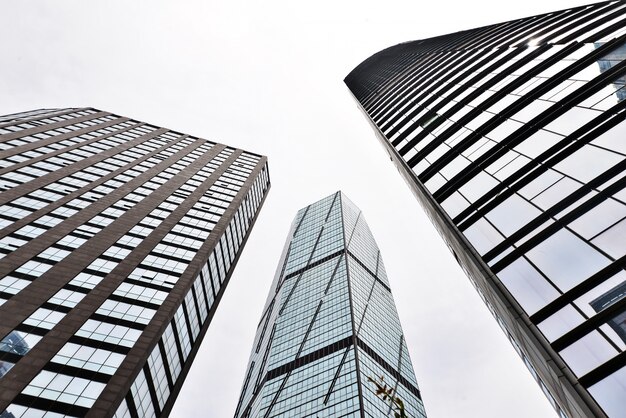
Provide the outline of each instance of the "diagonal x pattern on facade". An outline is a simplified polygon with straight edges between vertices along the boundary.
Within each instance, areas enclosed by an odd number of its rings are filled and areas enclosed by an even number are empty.
[[[361,212],[343,193],[337,192],[300,210],[294,220],[259,324],[235,417],[314,417],[318,416],[355,417],[388,417],[391,412],[390,406],[375,395],[373,385],[367,379],[383,376],[386,383],[394,387],[411,417],[425,417],[422,401],[380,253]]]

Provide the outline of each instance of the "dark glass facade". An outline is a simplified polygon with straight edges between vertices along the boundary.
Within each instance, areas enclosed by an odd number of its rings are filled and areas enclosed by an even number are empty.
[[[392,417],[390,406],[375,395],[375,386],[366,379],[384,377],[385,382],[396,389],[398,395],[404,402],[410,417],[426,417],[411,362],[379,250],[360,210],[340,191],[300,210],[294,220],[258,327],[239,402],[235,414],[235,418],[264,417]]]
[[[625,294],[626,272],[626,122],[625,80],[626,2],[614,1],[573,8],[433,38],[399,44],[375,54],[356,67],[344,80],[402,175],[558,413],[570,417],[606,416],[621,417],[626,409]]]
[[[2,417],[51,417],[74,416],[132,418],[165,416],[169,413],[226,286],[270,186],[266,157],[91,108],[42,110],[0,117],[0,360],[0,409]]]

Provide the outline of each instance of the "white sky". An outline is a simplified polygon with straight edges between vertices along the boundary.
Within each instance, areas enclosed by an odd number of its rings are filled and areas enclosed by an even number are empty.
[[[232,417],[237,402],[255,330],[291,220],[298,209],[341,188],[363,211],[383,256],[429,418],[468,417],[554,417],[555,413],[393,166],[342,81],[349,71],[372,54],[391,45],[582,4],[581,0],[498,2],[486,0],[416,1],[405,0],[336,2],[254,1],[68,1],[0,0],[0,115],[45,107],[90,106],[268,155],[273,187],[175,406],[172,417]]]

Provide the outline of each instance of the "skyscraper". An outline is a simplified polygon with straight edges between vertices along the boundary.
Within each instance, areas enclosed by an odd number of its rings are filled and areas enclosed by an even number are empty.
[[[566,417],[623,416],[626,409],[625,269],[626,231],[626,160],[624,81],[626,70],[624,47],[626,39],[626,3],[614,1],[574,8],[393,46],[366,59],[344,79],[389,155],[558,413]]]
[[[426,417],[411,362],[379,250],[360,210],[342,192],[337,192],[300,210],[293,221],[259,324],[235,416],[239,418],[284,416],[293,417],[388,417],[391,407],[375,395],[375,386],[367,380],[383,377],[385,382],[395,388],[412,418]]]
[[[74,416],[131,418],[166,416],[170,411],[248,237],[270,185],[266,157],[91,108],[42,110],[0,117],[0,387],[0,411],[3,417],[49,417]]]

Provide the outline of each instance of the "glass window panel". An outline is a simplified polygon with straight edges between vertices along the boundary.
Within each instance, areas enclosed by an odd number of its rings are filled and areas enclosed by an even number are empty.
[[[604,251],[616,259],[621,257],[624,255],[626,248],[626,220],[623,220],[616,225],[612,227],[607,231],[591,241]]]
[[[591,143],[611,150],[626,154],[626,141],[623,139],[626,138],[626,123],[622,122],[616,126],[592,141]]]
[[[0,341],[0,351],[12,353],[20,355],[25,355],[38,341],[42,337],[36,336],[32,336],[35,338],[29,342],[28,336],[32,335],[21,332],[13,331]]]
[[[586,239],[590,239],[607,228],[625,217],[626,217],[626,205],[623,204],[613,199],[607,199],[578,218],[569,224],[569,227]]]
[[[520,189],[518,193],[522,196],[528,199],[533,199],[536,195],[540,193],[555,183],[562,178],[563,178],[563,174],[559,173],[553,169],[549,169],[540,175],[525,186]]]
[[[560,352],[561,356],[575,373],[579,377],[589,372],[613,357],[617,354],[617,350],[597,331],[593,331]]]
[[[495,141],[500,142],[514,132],[525,125],[521,123],[511,119],[507,119],[506,121],[487,134],[487,136]]]
[[[510,176],[516,172],[531,161],[529,158],[523,155],[518,155],[515,159],[503,167],[494,174],[496,178],[502,181]]]
[[[515,151],[510,150],[497,160],[486,168],[486,171],[491,174],[493,174],[497,172],[512,161],[520,155]]]
[[[563,135],[568,135],[602,113],[595,110],[577,107],[573,107],[564,114],[546,126],[545,129],[551,130]]]
[[[540,274],[526,259],[520,258],[497,274],[498,277],[511,293],[527,312],[528,314],[532,314],[559,296],[559,292],[548,282]]]
[[[453,218],[460,213],[469,206],[469,203],[460,193],[456,192],[449,197],[444,201],[443,201],[441,205],[446,211],[451,218]]]
[[[586,145],[559,163],[554,166],[554,168],[579,181],[586,183],[595,178],[624,159],[624,157],[606,150],[590,145]]]
[[[513,233],[541,214],[541,211],[517,194],[513,194],[496,207],[486,214],[486,218],[490,221],[501,231],[507,236]]]
[[[529,121],[553,105],[554,104],[543,100],[535,100],[514,115],[512,118],[525,123]]]
[[[458,190],[471,202],[474,202],[498,184],[498,181],[490,175],[484,171],[481,171]]]
[[[548,209],[568,196],[573,192],[579,188],[581,184],[567,177],[564,177],[534,198],[532,202],[544,210]]]
[[[464,234],[480,254],[483,255],[505,239],[488,221],[482,218],[476,222],[464,231]]]
[[[592,395],[608,415],[618,417],[622,415],[626,409],[626,367],[624,367],[601,381],[590,387],[589,390]]]
[[[545,320],[541,322],[538,326],[549,341],[553,341],[571,330],[586,320],[572,305],[566,305],[566,306]]]
[[[567,230],[562,229],[557,232],[527,252],[527,257],[549,278],[565,292],[609,264],[609,260],[574,234]]]
[[[435,193],[440,187],[444,185],[447,181],[441,174],[437,173],[434,175],[425,183],[426,188],[432,193]]]
[[[458,156],[448,164],[444,168],[440,170],[440,173],[449,179],[453,177],[459,173],[465,168],[470,165],[471,161],[461,155]],[[433,160],[428,160],[431,161]]]
[[[528,157],[535,158],[560,141],[563,137],[554,133],[541,129],[534,134],[515,147],[514,149]]]
[[[0,361],[0,379],[3,376],[13,367],[14,363],[5,360],[1,360],[3,361]]]

